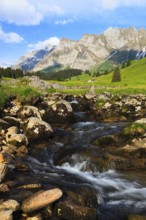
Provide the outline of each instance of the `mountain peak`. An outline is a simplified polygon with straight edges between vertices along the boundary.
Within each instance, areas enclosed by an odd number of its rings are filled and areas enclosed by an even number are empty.
[[[110,27],[102,33],[98,35],[92,34],[84,34],[79,41],[63,38],[61,39],[58,45],[57,45],[51,49],[49,43],[46,48],[45,48],[47,52],[40,50],[42,52],[35,51],[31,54],[25,56],[17,62],[17,68],[25,69],[28,63],[28,70],[38,71],[49,67],[57,63],[65,68],[69,67],[78,69],[87,70],[111,57],[111,54],[113,54],[113,51],[117,51],[117,54],[122,54],[121,57],[117,58],[114,55],[116,62],[124,62],[124,60],[129,59],[129,56],[134,59],[136,58],[145,56],[146,40],[146,30],[142,27],[139,31],[134,27],[122,28],[114,27]],[[132,56],[128,54],[132,52]]]

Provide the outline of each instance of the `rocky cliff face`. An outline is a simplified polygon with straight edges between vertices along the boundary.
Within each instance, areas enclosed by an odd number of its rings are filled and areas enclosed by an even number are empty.
[[[112,61],[112,56],[114,56],[113,60],[121,63],[125,61],[131,57],[137,59],[146,56],[146,30],[142,28],[142,29],[138,30],[133,27],[129,28],[122,29],[118,28],[110,28],[106,30],[106,31],[99,35],[90,35],[86,34],[82,36],[82,38],[78,41],[74,41],[67,39],[62,39],[58,45],[54,48],[48,52],[43,50],[37,51],[27,54],[18,61],[14,67],[18,67],[22,69],[29,70],[37,71],[59,64],[65,67],[68,67],[76,69],[87,70],[98,64],[105,60],[110,58]],[[124,51],[124,56],[120,56],[119,53],[121,53]],[[118,59],[115,58],[118,53]]]
[[[54,48],[55,47],[51,47],[49,48],[43,49],[30,52],[26,54],[19,59],[14,66],[14,68],[20,68],[27,71],[28,70],[32,70],[35,66],[35,65],[46,57]]]

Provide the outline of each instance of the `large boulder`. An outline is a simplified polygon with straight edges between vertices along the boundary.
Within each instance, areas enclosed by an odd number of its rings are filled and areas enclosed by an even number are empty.
[[[43,117],[44,120],[50,123],[58,124],[59,123],[67,123],[72,121],[74,117],[73,118],[74,114],[73,116],[73,110],[70,104],[70,103],[65,100],[61,100],[55,103],[54,102],[50,104],[51,103],[47,103],[49,104]]]
[[[24,120],[29,118],[32,117],[36,117],[40,119],[41,119],[41,116],[38,110],[39,109],[33,106],[23,106],[18,112],[18,117]]]
[[[30,118],[29,118],[26,125],[25,132],[26,135],[29,140],[37,140],[41,138],[45,139],[49,137],[52,133],[53,132],[51,127],[48,123],[43,121],[40,119],[36,117],[32,117]]]
[[[56,201],[61,198],[63,193],[62,192],[60,189],[57,188],[53,189],[44,191],[40,191],[34,194],[25,200],[24,200],[22,204],[22,208],[23,212],[28,213],[30,213],[43,208],[52,203]]]

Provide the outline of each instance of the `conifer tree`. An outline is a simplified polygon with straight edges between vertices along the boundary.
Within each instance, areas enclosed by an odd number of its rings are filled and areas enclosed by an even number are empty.
[[[113,73],[112,80],[112,82],[120,82],[121,80],[121,75],[119,67],[116,67]]]

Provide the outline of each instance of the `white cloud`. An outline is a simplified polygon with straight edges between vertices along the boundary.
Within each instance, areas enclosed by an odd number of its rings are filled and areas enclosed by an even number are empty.
[[[41,13],[35,8],[35,5],[31,4],[31,1],[27,0],[0,0],[0,20],[6,21],[10,23],[14,23],[18,25],[32,25],[39,24],[43,17]]]
[[[7,61],[9,62],[0,60],[0,67],[6,68],[7,67],[11,67],[14,62]]]
[[[108,10],[113,10],[119,7],[123,7],[124,6],[128,7],[135,6],[139,7],[142,6],[140,7],[146,6],[146,1],[144,0],[95,0],[96,2],[96,4],[99,9]]]
[[[64,20],[59,20],[55,21],[55,24],[58,25],[65,25],[71,23],[75,22],[74,21],[73,19],[62,19]]]
[[[6,43],[19,43],[24,40],[20,35],[14,32],[11,32],[7,33],[3,31],[1,27],[0,28],[0,40],[4,41]]]
[[[9,23],[14,23],[18,25],[35,25],[40,24],[40,22],[46,19],[51,18],[54,20],[58,21],[59,24],[63,24],[70,23],[65,19],[72,17],[85,17],[93,19],[91,17],[98,12],[105,10],[113,10],[119,7],[126,6],[126,7],[135,6],[139,6],[143,7],[146,6],[146,1],[144,0],[79,0],[70,1],[68,0],[0,0],[0,21],[5,21]]]
[[[63,9],[61,9],[59,5],[53,3],[51,4],[46,0],[4,0],[0,0],[0,20],[2,21],[6,21],[9,23],[14,23],[18,25],[38,25],[45,17],[46,16],[60,15],[64,14]]]
[[[60,41],[60,39],[56,37],[52,37],[44,41],[40,41],[35,44],[29,44],[28,47],[30,50],[37,50],[47,48],[45,47],[49,48],[49,47],[58,45]]]

